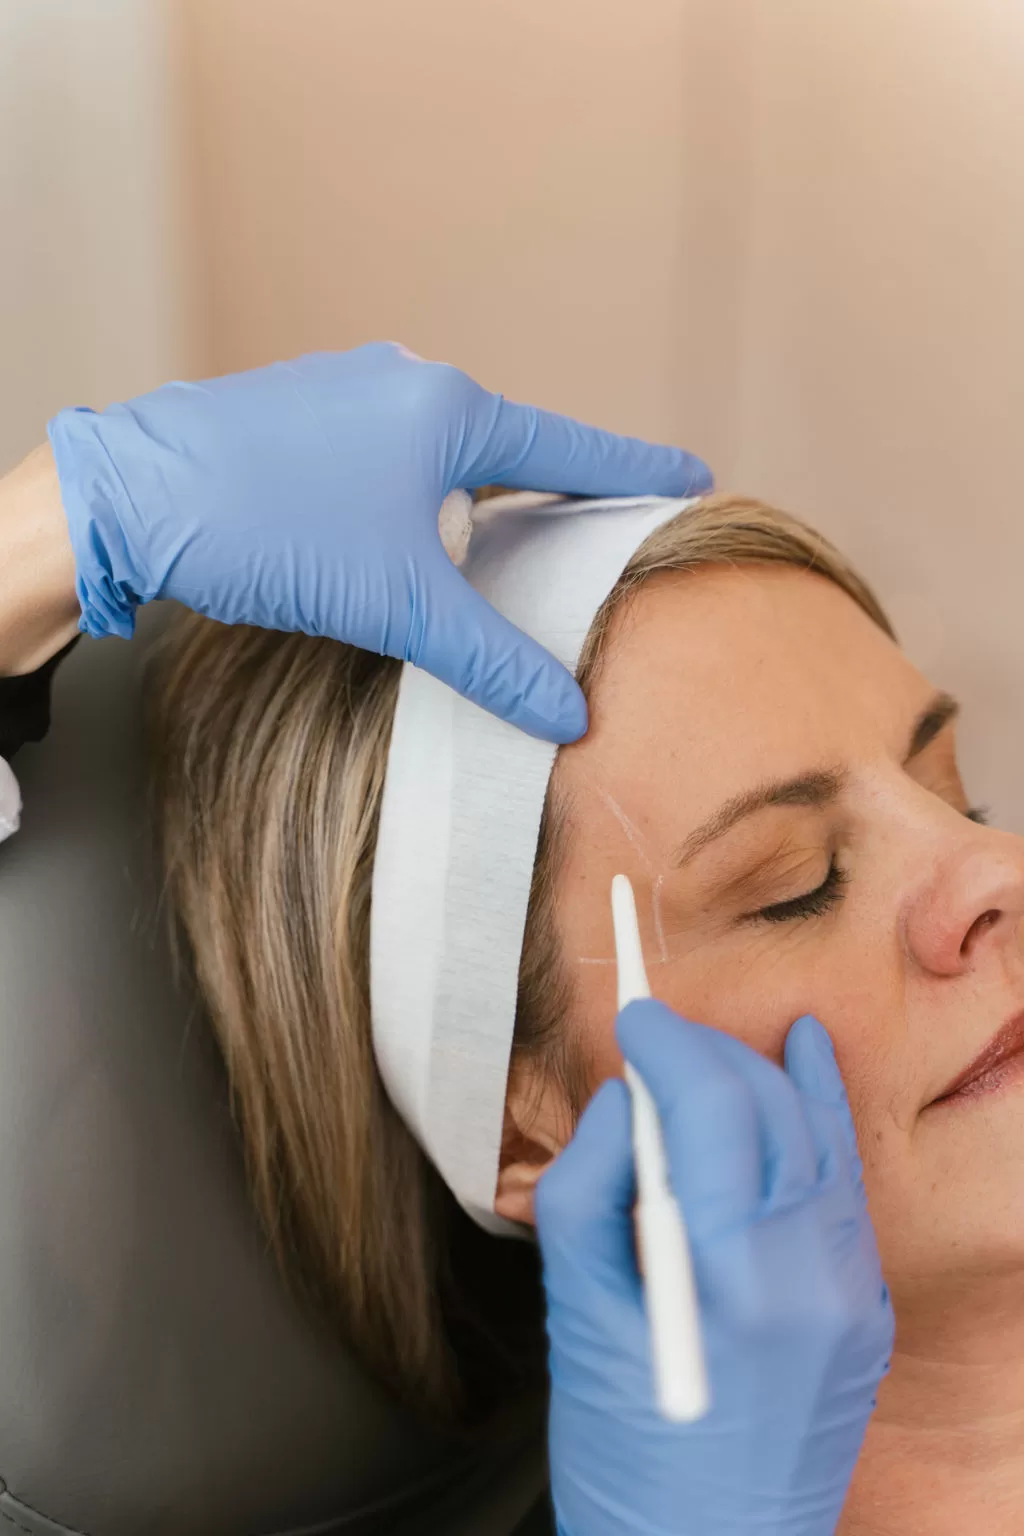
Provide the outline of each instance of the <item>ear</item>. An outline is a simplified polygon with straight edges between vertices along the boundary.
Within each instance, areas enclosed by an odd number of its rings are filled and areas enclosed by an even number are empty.
[[[515,1063],[511,1069],[506,1099],[499,1173],[494,1204],[495,1212],[506,1219],[526,1225],[534,1226],[534,1193],[539,1180],[571,1136],[571,1118],[563,1093],[553,1083],[539,1081],[536,1070],[528,1064]]]

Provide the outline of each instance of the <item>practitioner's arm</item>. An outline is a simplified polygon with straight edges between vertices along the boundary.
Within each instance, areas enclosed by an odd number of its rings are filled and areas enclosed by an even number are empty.
[[[0,678],[33,673],[65,647],[77,633],[80,610],[75,590],[75,565],[52,452],[48,446],[39,448],[0,481]]]

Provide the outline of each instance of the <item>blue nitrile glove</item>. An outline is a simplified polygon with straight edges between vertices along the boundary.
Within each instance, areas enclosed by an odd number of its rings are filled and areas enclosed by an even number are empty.
[[[618,1024],[619,1043],[654,1095],[662,1123],[672,1184],[686,1215],[701,1306],[711,1402],[706,1418],[690,1425],[666,1422],[654,1404],[647,1326],[632,1231],[633,1175],[628,1091],[621,1080],[604,1084],[582,1118],[575,1137],[539,1185],[536,1214],[547,1288],[552,1392],[549,1436],[553,1498],[563,1536],[832,1536],[892,1346],[893,1318],[867,1210],[849,1108],[827,1034],[809,1015],[794,1023],[785,1046],[786,1073],[730,1036],[685,1021],[657,1001],[642,1001],[625,1008]]]
[[[535,735],[561,742],[574,739],[586,729],[586,706],[576,683],[549,654],[502,618],[465,582],[445,553],[438,531],[438,509],[450,490],[489,484],[601,496],[700,493],[712,484],[706,465],[683,451],[618,437],[491,394],[454,367],[423,361],[393,343],[374,343],[346,353],[322,353],[203,383],[175,383],[106,411],[64,410],[49,425],[75,557],[83,630],[95,636],[132,634],[136,604],[167,597],[224,622],[325,635],[416,663],[479,704]]]

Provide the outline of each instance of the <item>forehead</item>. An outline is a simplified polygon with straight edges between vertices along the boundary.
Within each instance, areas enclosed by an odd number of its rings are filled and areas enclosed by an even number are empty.
[[[591,696],[591,729],[581,743],[561,751],[555,784],[578,795],[596,787],[628,804],[631,817],[641,808],[650,831],[661,806],[671,808],[672,834],[678,836],[682,804],[686,821],[695,825],[725,800],[766,779],[903,754],[912,720],[933,693],[925,679],[853,600],[825,578],[786,566],[711,567],[688,573],[662,573],[648,580],[615,615]]]

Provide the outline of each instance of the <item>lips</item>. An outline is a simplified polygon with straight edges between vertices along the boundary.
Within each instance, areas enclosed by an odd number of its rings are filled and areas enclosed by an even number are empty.
[[[1024,1048],[1024,1011],[1005,1024],[973,1060],[932,1102],[938,1104],[955,1097],[964,1098],[996,1089],[1007,1079],[1011,1069],[1024,1064],[1020,1061]]]

